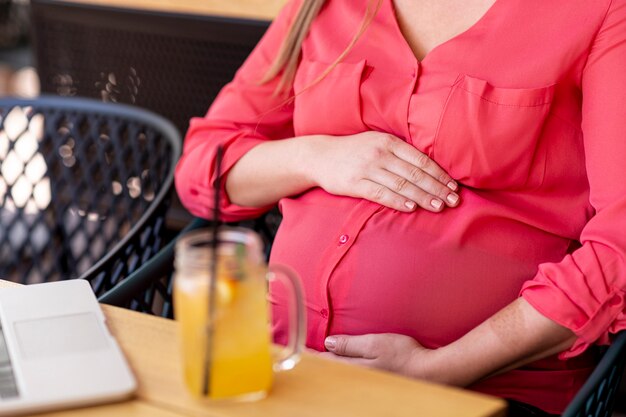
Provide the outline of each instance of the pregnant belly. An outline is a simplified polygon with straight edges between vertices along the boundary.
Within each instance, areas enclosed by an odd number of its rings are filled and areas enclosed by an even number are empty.
[[[379,257],[370,255],[380,249],[374,236],[363,236],[358,249],[350,252],[342,262],[331,282],[331,292],[333,299],[333,318],[330,332],[356,334],[386,332],[406,334],[415,338],[428,347],[440,347],[458,338],[516,298],[523,282],[534,275],[536,268],[506,257],[502,257],[473,248],[463,248],[452,244],[444,245],[433,241],[434,237],[422,234],[411,244],[407,242],[394,250],[393,256]]]
[[[308,248],[296,232],[291,240],[289,212],[285,215],[283,234],[275,247],[272,261],[289,264],[301,274],[306,292],[309,321],[307,345],[321,350],[324,337],[329,334],[399,333],[411,336],[429,348],[445,345],[457,339],[515,299],[523,283],[534,276],[540,263],[560,260],[567,249],[568,241],[515,221],[496,216],[482,209],[473,210],[466,197],[464,211],[452,210],[435,215],[423,211],[407,215],[386,209],[378,211],[364,223],[349,250],[345,252],[332,268],[313,266],[327,264],[331,258],[321,258],[315,262],[310,261],[314,254],[328,253],[323,246]],[[286,312],[287,298],[282,289],[273,286],[271,290],[274,306],[274,322],[278,342],[284,342],[287,326]],[[307,231],[327,235],[322,238],[311,237],[307,243],[331,241],[331,236],[341,236],[342,226],[335,229],[306,227]],[[307,222],[307,217],[294,217],[300,227]],[[325,225],[342,224],[329,218]],[[328,277],[320,271],[331,271]],[[346,225],[352,220],[346,215]]]

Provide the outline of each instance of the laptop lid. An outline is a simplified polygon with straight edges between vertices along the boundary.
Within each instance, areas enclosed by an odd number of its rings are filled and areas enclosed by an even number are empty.
[[[136,390],[136,382],[119,347],[105,325],[105,319],[89,283],[84,280],[71,280],[5,288],[0,288],[0,415],[13,415],[17,413],[36,412],[57,408],[68,408],[100,402],[115,401],[129,396]]]

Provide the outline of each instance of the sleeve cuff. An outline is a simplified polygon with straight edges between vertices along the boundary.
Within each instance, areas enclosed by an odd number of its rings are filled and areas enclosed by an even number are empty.
[[[216,149],[216,145],[212,145],[205,150],[196,150],[193,160],[185,161],[184,167],[179,161],[176,178],[176,187],[181,201],[187,209],[195,216],[209,219],[213,218],[213,209],[215,196],[214,189],[216,179],[214,162]],[[224,143],[224,156],[222,162],[222,180],[220,192],[220,216],[222,221],[233,222],[258,217],[271,207],[245,207],[234,204],[230,201],[226,192],[225,181],[228,172],[243,155],[255,146],[266,141],[266,139],[256,137],[252,138],[243,137],[239,134]]]
[[[229,198],[225,188],[226,178],[230,169],[237,163],[242,156],[256,146],[267,141],[266,139],[250,138],[241,138],[236,141],[232,142],[224,153],[224,157],[222,161],[222,179],[220,187],[221,189],[220,210],[223,216],[222,220],[228,222],[241,220],[245,218],[256,217],[269,210],[272,206],[260,207],[243,207],[232,203]],[[214,187],[215,177],[211,183],[211,187]],[[237,215],[233,216],[234,212]]]
[[[609,335],[626,328],[626,315],[623,310],[625,295],[623,291],[618,289],[612,289],[590,315],[585,313],[568,295],[552,283],[533,280],[525,283],[521,290],[520,295],[535,308],[538,312],[557,323],[571,330],[576,334],[577,338],[572,347],[560,354],[559,359],[566,359],[580,355],[592,344],[610,344]]]

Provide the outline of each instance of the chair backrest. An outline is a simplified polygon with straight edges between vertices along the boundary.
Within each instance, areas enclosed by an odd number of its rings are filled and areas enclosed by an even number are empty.
[[[49,97],[32,100],[0,99],[0,278],[26,283],[76,278],[89,279],[97,295],[107,291],[159,250],[163,246],[164,219],[173,178],[174,166],[180,154],[180,135],[170,123],[151,113],[125,105],[110,104],[84,99]]]
[[[173,318],[173,283],[172,279],[176,239],[173,239],[154,256],[131,274],[123,281],[99,297],[99,302],[132,309],[137,311],[169,318]],[[211,223],[203,219],[195,218],[178,235],[181,236],[190,231],[211,226]],[[152,291],[152,298],[146,299],[144,295],[147,290]]]
[[[622,331],[614,338],[613,342],[607,350],[591,375],[564,412],[561,417],[611,417],[612,415],[615,401],[625,367],[626,357],[626,331]]]
[[[137,311],[169,318],[173,318],[173,293],[174,251],[177,238],[192,230],[212,227],[213,223],[207,220],[195,217],[183,230],[158,253],[131,274],[123,281],[110,290],[100,296],[99,301],[104,303],[132,309]],[[273,217],[267,215],[258,219],[232,224],[237,226],[251,228],[258,232],[265,230],[266,233],[259,233],[264,241],[266,249],[266,257],[269,257],[271,241],[267,241],[272,224],[268,223]],[[146,291],[151,295],[148,299],[145,295]]]

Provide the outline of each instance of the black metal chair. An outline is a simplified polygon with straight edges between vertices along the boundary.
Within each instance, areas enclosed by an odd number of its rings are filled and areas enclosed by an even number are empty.
[[[173,288],[172,272],[173,273],[174,250],[176,239],[170,242],[155,256],[136,270],[122,282],[98,298],[99,302],[116,306],[135,309],[143,312],[168,318],[173,318],[172,294]],[[210,226],[210,222],[203,219],[195,218],[190,224],[181,231],[181,235],[192,230]],[[159,297],[157,301],[144,299],[143,295],[151,286],[155,288]]]
[[[98,296],[114,287],[161,249],[164,242],[164,222],[175,164],[180,154],[181,142],[180,135],[169,121],[143,110],[125,105],[103,103],[85,99],[46,97],[32,100],[0,99],[0,278],[28,284],[38,282],[77,278],[88,279]],[[154,291],[147,287],[143,296],[152,299]]]
[[[99,302],[129,308],[151,314],[169,318],[173,317],[172,297],[173,285],[172,278],[174,262],[174,250],[176,238],[165,246],[161,251],[131,274],[122,282],[99,297]],[[273,220],[279,223],[279,219],[275,219],[271,213],[256,219],[230,224],[236,226],[249,228],[255,230],[261,237],[265,247],[265,254],[268,259],[271,248],[272,239],[278,226]],[[195,218],[178,235],[182,235],[186,232],[200,228],[210,227],[213,223],[205,219]],[[158,297],[146,300],[144,296],[145,291],[150,288],[155,290]]]
[[[593,372],[562,415],[562,417],[611,417],[613,412],[615,401],[626,362],[626,331],[622,331],[614,338],[613,342],[608,348]]]

